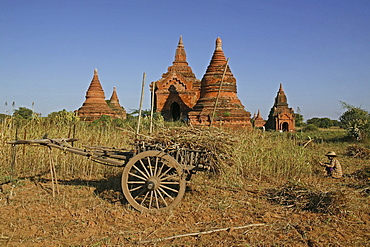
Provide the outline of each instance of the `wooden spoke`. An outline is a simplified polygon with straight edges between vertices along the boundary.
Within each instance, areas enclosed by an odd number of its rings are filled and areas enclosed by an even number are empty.
[[[161,188],[158,189],[163,192],[165,195],[173,200],[175,199],[164,190]]]
[[[153,170],[150,157],[147,157],[148,164],[150,175],[151,176],[153,176]]]
[[[133,164],[133,168],[135,168],[135,170],[141,173],[145,178],[146,179],[149,177],[139,169],[134,165]]]
[[[134,188],[129,190],[131,192],[133,192],[139,189],[142,189],[144,187],[142,186],[138,186]]]
[[[161,184],[161,188],[162,188],[172,191],[176,193],[178,193],[178,191],[172,188],[162,185]]]
[[[142,160],[139,160],[141,164],[141,165],[146,173],[148,178],[149,176],[150,178],[150,174],[147,169],[147,165],[144,164]]]
[[[145,184],[146,178],[140,176],[134,173],[129,172],[131,173],[128,174],[131,176],[133,176],[142,180],[142,182],[143,180]]]
[[[169,206],[168,205],[162,194],[160,190],[157,191],[157,192],[160,196],[162,200],[165,205],[165,206]]]

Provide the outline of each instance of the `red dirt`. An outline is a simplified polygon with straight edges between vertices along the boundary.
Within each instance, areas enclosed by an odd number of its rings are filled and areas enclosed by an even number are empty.
[[[191,189],[187,191],[181,204],[171,212],[154,214],[143,214],[132,209],[122,197],[119,186],[119,178],[113,177],[108,179],[66,180],[59,181],[59,194],[52,198],[51,182],[46,178],[19,179],[13,184],[2,184],[0,192],[0,246],[140,246],[144,245],[171,246],[370,246],[370,220],[369,195],[349,186],[361,181],[348,177],[335,181],[332,186],[343,194],[341,209],[337,214],[314,213],[292,206],[272,204],[266,196],[267,189],[271,189],[271,185],[253,182],[244,188],[220,187],[212,180],[208,180],[206,175],[195,175]],[[217,231],[195,236],[187,236],[161,241],[155,241],[163,238],[185,234],[209,231],[232,227],[228,231]],[[252,224],[264,224],[257,226],[252,226],[241,229],[231,229]],[[322,178],[322,183],[333,183],[332,179]]]

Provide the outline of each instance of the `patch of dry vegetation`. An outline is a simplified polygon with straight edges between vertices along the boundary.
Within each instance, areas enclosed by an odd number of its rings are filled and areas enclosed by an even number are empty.
[[[74,137],[80,139],[73,145],[78,146],[106,146],[130,149],[135,139],[129,124],[118,129],[110,125],[92,125],[81,122],[70,122],[57,125],[45,119],[38,119],[22,124],[15,123],[10,117],[1,123],[0,142],[0,156],[0,210],[8,213],[0,215],[0,245],[21,246],[90,245],[154,246],[336,246],[370,246],[370,217],[369,198],[370,162],[363,156],[346,156],[347,150],[352,144],[340,141],[330,134],[330,138],[319,142],[313,141],[304,147],[299,144],[307,142],[308,138],[299,133],[294,134],[256,131],[233,131],[214,129],[198,129],[160,124],[152,137],[172,145],[177,143],[187,147],[212,151],[216,155],[215,162],[218,172],[200,172],[192,178],[181,204],[172,212],[153,214],[143,214],[133,210],[123,197],[120,188],[120,169],[96,164],[86,158],[57,150],[52,150],[52,159],[56,165],[60,194],[52,198],[48,149],[40,146],[17,146],[15,154],[16,160],[12,171],[12,146],[5,143],[15,139],[40,139],[47,132],[49,138]],[[323,176],[321,167],[316,164],[320,160],[325,161],[324,153],[333,149],[339,156],[345,175],[342,179],[334,180]],[[145,128],[142,135],[149,135]],[[177,238],[165,239],[173,236]]]

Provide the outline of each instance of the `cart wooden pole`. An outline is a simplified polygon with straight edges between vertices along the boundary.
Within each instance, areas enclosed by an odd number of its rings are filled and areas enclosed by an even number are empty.
[[[141,96],[140,101],[139,114],[138,118],[137,129],[136,133],[138,136],[140,128],[141,115],[142,109],[142,105],[144,94],[144,89],[146,74],[144,71],[143,76],[142,83]]]
[[[222,77],[220,84],[219,90],[217,95],[213,111],[210,124],[210,126],[211,128],[214,120],[214,119],[217,106],[219,97],[221,91],[224,78],[224,77],[226,73],[229,61],[229,58],[228,58],[226,63],[224,71]]]
[[[152,87],[151,102],[151,108],[150,123],[150,134],[152,134],[153,128],[153,119],[154,105],[155,89],[155,82],[153,82]]]

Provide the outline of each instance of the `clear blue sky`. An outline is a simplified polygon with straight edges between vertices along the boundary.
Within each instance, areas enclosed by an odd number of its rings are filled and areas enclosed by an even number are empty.
[[[11,112],[13,101],[16,109],[23,106],[32,109],[32,101],[35,111],[44,115],[64,109],[71,111],[78,109],[85,100],[85,94],[93,76],[93,71],[96,67],[107,99],[116,85],[121,105],[128,111],[139,108],[140,91],[143,72],[147,74],[144,108],[150,109],[149,82],[159,80],[173,61],[178,39],[182,34],[187,56],[187,60],[197,77],[201,79],[209,63],[215,47],[215,39],[221,36],[225,56],[230,58],[230,67],[237,81],[238,96],[247,110],[253,114],[260,109],[262,116],[266,119],[281,82],[288,98],[288,103],[296,112],[298,107],[305,120],[315,117],[329,117],[336,120],[342,111],[340,100],[370,111],[370,0],[289,0],[284,1],[221,0],[189,0],[185,1],[167,0],[145,1],[111,0],[0,0],[0,113]]]

